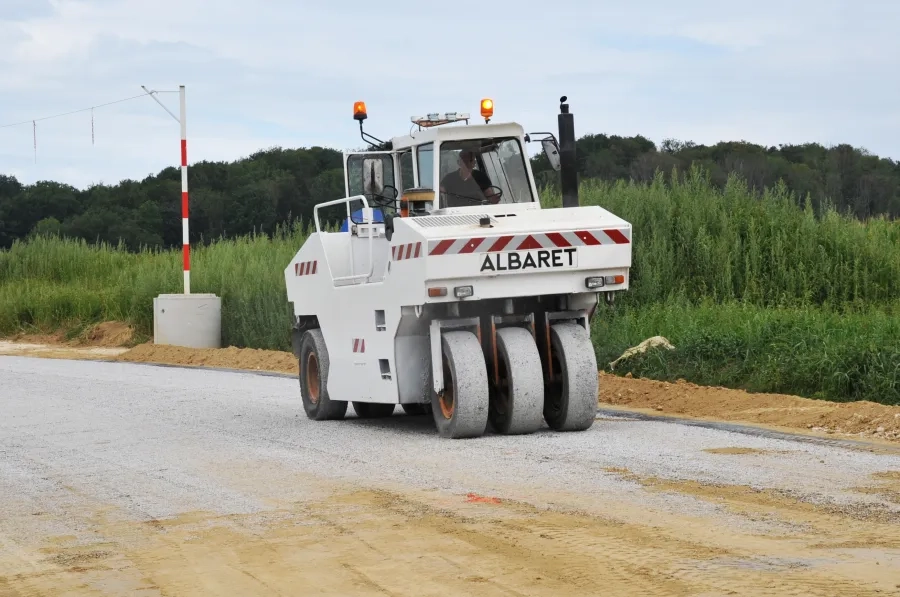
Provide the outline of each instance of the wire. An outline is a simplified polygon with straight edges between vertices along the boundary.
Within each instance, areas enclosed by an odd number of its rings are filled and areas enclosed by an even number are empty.
[[[151,95],[154,93],[174,93],[174,91],[152,91],[150,94],[146,93],[94,106],[87,108],[72,111],[40,118],[26,120],[24,121],[0,126],[0,129],[14,127],[45,120],[66,116],[83,112],[91,111],[95,108],[103,107]]]

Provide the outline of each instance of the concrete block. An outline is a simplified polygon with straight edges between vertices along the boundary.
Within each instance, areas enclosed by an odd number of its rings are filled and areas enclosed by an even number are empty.
[[[154,343],[195,348],[221,348],[221,299],[213,294],[164,294],[154,298]]]

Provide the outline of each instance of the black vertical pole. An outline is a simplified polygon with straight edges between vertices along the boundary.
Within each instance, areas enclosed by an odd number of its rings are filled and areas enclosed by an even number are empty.
[[[576,158],[576,141],[574,127],[574,116],[569,111],[569,106],[566,102],[567,98],[563,96],[560,101],[560,112],[558,119],[560,154],[560,170],[563,207],[575,207],[579,206],[578,189],[578,180]]]

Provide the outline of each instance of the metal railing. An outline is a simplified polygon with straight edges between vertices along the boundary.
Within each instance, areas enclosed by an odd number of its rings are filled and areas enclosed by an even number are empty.
[[[368,201],[364,195],[357,195],[355,196],[343,198],[321,203],[315,205],[314,210],[314,218],[317,233],[321,234],[321,229],[319,219],[319,208],[346,203],[347,209],[348,231],[351,231],[352,222],[350,206],[350,202],[357,200],[361,200],[364,206],[363,211],[364,214],[369,210],[369,205]],[[350,266],[351,276],[334,277],[332,282],[363,280],[371,278],[374,272],[373,243],[374,234],[371,227],[368,232],[369,265],[369,269],[368,273],[362,274],[353,274],[355,269],[354,262],[353,245],[350,243]],[[328,254],[323,243],[323,251],[326,263],[330,268]],[[367,221],[364,216],[364,223],[370,225],[374,224],[374,216]]]

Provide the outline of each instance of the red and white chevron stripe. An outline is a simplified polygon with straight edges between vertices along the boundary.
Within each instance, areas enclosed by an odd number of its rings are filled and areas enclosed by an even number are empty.
[[[630,230],[608,229],[555,232],[483,237],[434,240],[429,242],[429,256],[465,254],[479,252],[501,252],[536,249],[548,249],[578,246],[591,246],[630,243]]]
[[[295,275],[298,276],[311,275],[316,273],[317,269],[317,261],[307,261],[305,262],[301,262],[295,263]]]
[[[365,338],[353,338],[353,353],[365,353]]]
[[[415,242],[392,246],[392,259],[396,261],[399,260],[418,258],[422,255],[421,248],[422,242]]]

